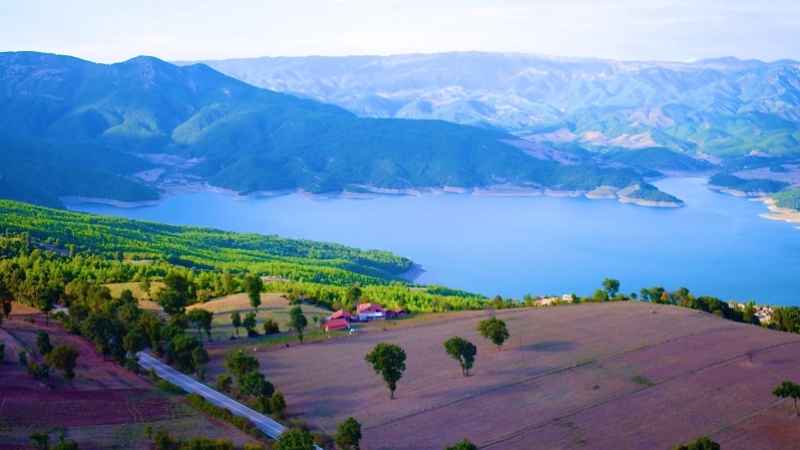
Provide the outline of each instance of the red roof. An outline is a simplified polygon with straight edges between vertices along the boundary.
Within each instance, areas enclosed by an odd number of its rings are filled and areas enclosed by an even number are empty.
[[[346,319],[335,319],[330,321],[325,324],[325,330],[328,331],[343,329],[347,328],[349,324]]]
[[[359,304],[357,308],[358,312],[361,313],[378,312],[385,313],[387,310],[378,304],[372,303],[366,303],[362,304]]]
[[[343,309],[340,309],[332,314],[325,320],[330,321],[337,319],[348,319],[352,318],[352,314],[351,314],[347,311]]]

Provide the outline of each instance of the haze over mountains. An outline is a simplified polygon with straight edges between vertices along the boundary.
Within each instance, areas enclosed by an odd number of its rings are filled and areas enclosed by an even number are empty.
[[[92,197],[124,201],[155,200],[164,186],[213,186],[241,193],[303,190],[314,193],[457,188],[484,188],[497,185],[531,188],[588,191],[600,186],[620,188],[642,186],[641,197],[657,201],[677,201],[642,183],[642,176],[658,174],[652,171],[598,161],[579,147],[565,151],[516,139],[505,132],[433,121],[359,118],[341,108],[251,86],[201,65],[179,67],[151,57],[138,57],[119,64],[97,64],[70,57],[30,52],[0,53],[0,196],[58,207],[63,197]]]
[[[800,157],[800,62],[788,60],[770,62],[724,58],[688,63],[662,62],[627,62],[582,58],[564,58],[519,54],[467,52],[456,53],[337,57],[271,57],[203,62],[216,70],[254,85],[339,105],[360,116],[448,120],[452,122],[505,130],[537,141],[568,142],[602,150],[658,147],[721,158],[735,158],[755,152]]]

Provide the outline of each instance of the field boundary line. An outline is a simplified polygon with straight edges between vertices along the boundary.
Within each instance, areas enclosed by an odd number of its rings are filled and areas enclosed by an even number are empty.
[[[728,357],[701,367],[689,370],[648,386],[643,386],[639,388],[604,400],[584,407],[571,412],[565,415],[554,419],[511,434],[487,443],[483,447],[489,447],[529,433],[533,431],[558,422],[602,405],[630,396],[634,395],[648,389],[674,381],[680,378],[706,370],[712,367],[729,363],[745,356],[742,354]],[[763,348],[759,348],[757,352],[775,349],[783,346],[800,344],[800,341],[791,341],[770,345]],[[750,415],[712,431],[715,433],[733,424],[746,419]],[[751,414],[756,414],[766,409],[771,408],[774,404],[768,407]]]

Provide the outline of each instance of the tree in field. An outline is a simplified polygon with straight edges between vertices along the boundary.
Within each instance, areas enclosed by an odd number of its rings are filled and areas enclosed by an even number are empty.
[[[267,317],[263,325],[263,328],[266,335],[279,334],[280,332],[278,323],[270,317]]]
[[[711,440],[707,437],[702,437],[685,445],[681,444],[676,446],[671,450],[721,450],[721,445]]]
[[[469,370],[473,366],[477,350],[476,346],[463,338],[456,336],[444,342],[446,353],[459,362],[462,370],[462,375],[469,375]]]
[[[49,334],[42,330],[38,330],[36,343],[38,352],[41,356],[45,356],[51,352],[54,348],[49,339]]]
[[[302,346],[303,340],[303,331],[308,324],[307,318],[304,315],[300,306],[296,306],[291,309],[289,314],[290,320],[291,328],[298,332],[298,337]]]
[[[283,418],[283,414],[287,406],[285,398],[281,391],[277,391],[269,398],[269,408],[270,412],[275,419],[279,419]]]
[[[361,424],[353,417],[348,417],[347,419],[340,423],[334,436],[334,441],[337,447],[342,450],[360,450],[360,441],[362,437],[361,430]]]
[[[162,279],[166,287],[156,295],[156,301],[164,310],[168,315],[183,314],[190,298],[194,298],[194,285],[187,278],[180,274],[176,273],[170,273]]]
[[[390,390],[390,399],[394,398],[393,394],[396,389],[396,383],[401,379],[402,375],[406,368],[405,364],[406,354],[402,348],[394,344],[384,343],[378,343],[369,354],[365,355],[365,360],[372,365],[375,373],[380,374]]]
[[[609,298],[613,298],[619,291],[620,283],[618,280],[614,279],[605,278],[602,282],[603,289]]]
[[[187,314],[187,318],[197,329],[200,336],[200,340],[202,340],[202,335],[201,330],[206,331],[209,342],[211,340],[210,331],[212,325],[213,315],[211,312],[201,308],[196,308],[191,310]]]
[[[255,330],[257,325],[256,318],[256,314],[250,310],[245,316],[244,320],[242,321],[242,325],[246,330],[249,337],[257,336],[259,334]]]
[[[469,440],[465,438],[463,440],[458,442],[452,446],[446,446],[444,450],[476,450],[479,448]]]
[[[800,386],[790,381],[786,380],[781,383],[781,385],[774,389],[772,393],[775,396],[782,398],[792,398],[794,402],[794,406],[797,416],[800,416],[800,411],[798,411],[798,407],[797,402],[800,397]]]
[[[299,429],[287,429],[280,434],[279,439],[274,446],[274,450],[313,450],[314,448],[313,438],[309,432]]]
[[[237,379],[237,383],[244,374],[258,369],[260,365],[258,361],[253,357],[248,355],[241,351],[240,351],[226,355],[223,361],[223,365],[228,371],[232,375]]]
[[[246,373],[239,379],[239,390],[242,395],[246,396],[250,396],[258,398],[269,399],[273,394],[275,390],[273,384],[266,380],[264,374],[257,370],[253,370]]]
[[[263,282],[260,277],[253,275],[247,275],[244,280],[243,286],[249,298],[250,304],[254,309],[257,313],[257,307],[261,305],[261,300],[260,296],[263,289]]]
[[[5,344],[6,343],[0,342],[0,364],[1,364],[4,358],[5,348]]]
[[[243,326],[242,325],[242,319],[240,314],[239,311],[233,311],[235,312],[231,313],[231,318],[232,324],[235,328],[236,332],[236,336],[239,337],[239,334],[238,329]]]
[[[64,377],[69,381],[72,387],[72,381],[75,377],[75,373],[74,370],[76,366],[77,360],[80,356],[80,352],[74,347],[68,344],[60,344],[54,348],[45,358],[46,364],[62,371]]]
[[[510,335],[504,322],[492,316],[491,318],[483,320],[478,323],[477,329],[483,338],[491,340],[493,344],[497,345],[499,350],[501,346]]]

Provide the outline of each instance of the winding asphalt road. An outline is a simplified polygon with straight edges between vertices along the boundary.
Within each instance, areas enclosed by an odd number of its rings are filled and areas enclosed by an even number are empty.
[[[269,436],[278,440],[280,435],[285,429],[283,425],[255,411],[207,386],[181,373],[145,352],[138,352],[139,365],[148,370],[152,367],[158,376],[187,391],[199,394],[211,403],[229,409],[234,415],[244,417],[252,421],[255,426]],[[324,450],[319,447],[315,445],[315,450]]]

